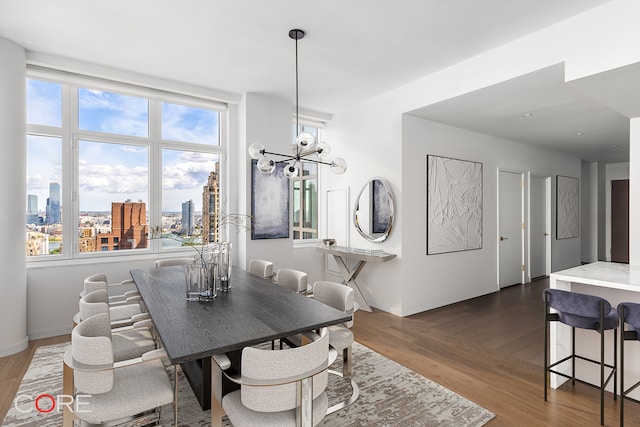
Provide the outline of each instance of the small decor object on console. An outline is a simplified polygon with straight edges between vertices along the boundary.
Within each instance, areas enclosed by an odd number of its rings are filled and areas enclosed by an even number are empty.
[[[322,240],[322,244],[326,246],[334,246],[336,243],[335,239],[327,238]]]
[[[287,177],[292,178],[299,176],[299,167],[302,162],[309,162],[321,164],[330,165],[332,171],[337,174],[341,174],[345,172],[347,168],[346,161],[341,158],[337,158],[330,162],[318,160],[317,158],[326,156],[330,151],[330,147],[324,142],[317,142],[312,134],[305,132],[297,134],[296,141],[293,150],[293,154],[283,154],[267,151],[265,147],[261,144],[257,143],[252,144],[248,150],[251,157],[257,160],[257,168],[261,173],[270,174],[276,170],[276,163],[282,163],[286,164],[284,172]],[[302,39],[305,35],[305,31],[298,29],[293,29],[289,31],[289,37],[295,40],[296,74],[296,127],[297,133],[299,128],[298,87],[298,51],[297,46],[298,40]],[[280,160],[274,160],[271,156],[277,156],[281,158]]]

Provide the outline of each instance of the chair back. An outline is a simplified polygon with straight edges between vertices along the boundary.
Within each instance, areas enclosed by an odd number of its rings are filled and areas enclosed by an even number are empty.
[[[279,269],[277,272],[276,283],[281,286],[285,287],[296,292],[303,292],[307,290],[307,273],[301,271],[290,269]]]
[[[155,261],[154,266],[157,267],[180,266],[178,265],[191,265],[194,261],[194,257],[186,257],[184,258],[178,258],[160,259]]]
[[[636,332],[640,333],[640,304],[631,302],[623,302],[618,305],[617,309],[619,316],[623,319],[625,323],[631,326]]]
[[[249,261],[249,273],[253,274],[266,279],[270,279],[273,275],[273,263],[265,260],[253,259]]]
[[[85,293],[89,293],[94,291],[103,289],[107,290],[108,283],[106,275],[104,273],[100,273],[87,277],[84,281],[84,289]]]
[[[253,381],[257,380],[274,383],[307,373],[321,371],[313,376],[313,400],[323,393],[327,385],[328,375],[327,369],[329,345],[329,334],[327,328],[322,328],[319,335],[311,343],[290,349],[278,350],[263,350],[250,347],[244,348],[242,352],[242,373],[243,383],[247,377]],[[241,385],[241,400],[244,406],[255,411],[266,412],[274,412],[295,409],[299,404],[298,382],[290,382],[285,384],[267,386],[261,385],[257,386]]]
[[[71,336],[72,347],[73,360],[89,367],[101,365],[113,365],[114,359],[111,338],[111,331],[108,314],[103,313],[87,318],[73,329]],[[114,387],[114,374],[112,369],[97,370],[93,371],[78,369],[74,369],[74,384],[79,393],[90,394],[99,394],[108,392]]]
[[[594,318],[600,318],[602,309],[605,316],[611,312],[611,305],[606,299],[595,296],[557,289],[544,289],[543,296],[550,307],[560,312],[583,317]]]
[[[353,314],[354,306],[354,292],[352,288],[347,285],[328,281],[315,281],[313,288],[313,298],[318,301],[344,312]],[[353,326],[353,315],[352,320],[344,324],[350,328]]]
[[[110,315],[108,301],[108,294],[106,290],[96,290],[83,295],[79,302],[79,308],[80,322],[98,314],[103,314]]]

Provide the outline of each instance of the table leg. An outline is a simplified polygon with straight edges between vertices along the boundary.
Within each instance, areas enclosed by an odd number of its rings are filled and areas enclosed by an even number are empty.
[[[359,298],[360,308],[371,313],[372,310],[361,291],[356,281],[357,277],[365,266],[366,262],[361,260],[357,263],[354,269],[350,270],[348,264],[348,260],[338,255],[333,254],[335,261],[342,274],[344,283],[351,286],[354,290]]]

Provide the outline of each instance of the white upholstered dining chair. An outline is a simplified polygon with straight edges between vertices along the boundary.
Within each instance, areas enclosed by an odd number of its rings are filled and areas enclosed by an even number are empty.
[[[102,313],[88,318],[75,327],[72,333],[71,351],[65,354],[65,364],[73,368],[74,387],[76,395],[90,395],[90,398],[84,398],[81,405],[74,415],[86,425],[105,424],[110,421],[121,420],[128,421],[136,418],[138,423],[143,416],[145,425],[159,419],[158,407],[174,402],[174,422],[177,426],[177,410],[174,389],[161,358],[166,356],[164,350],[153,349],[134,358],[119,359],[114,350],[115,344],[109,323],[108,314]]]
[[[79,296],[81,297],[85,294],[98,290],[105,290],[109,296],[107,302],[111,305],[129,304],[140,300],[139,294],[135,287],[133,280],[129,279],[114,283],[109,283],[106,274],[102,273],[98,273],[84,279],[83,290]]]
[[[222,406],[234,427],[253,426],[314,426],[320,423],[326,414],[328,406],[328,401],[325,391],[327,384],[327,366],[335,357],[335,349],[330,352],[328,331],[323,327],[318,334],[312,333],[304,334],[311,341],[307,344],[296,348],[275,351],[247,347],[242,350],[241,375],[233,372],[226,355],[215,355],[214,360],[230,380],[241,385],[241,389],[223,396]]]
[[[307,273],[300,271],[292,269],[279,269],[276,274],[276,278],[275,283],[296,292],[302,293],[307,291],[307,281],[308,283]]]
[[[328,281],[315,281],[313,288],[313,298],[318,301],[351,315],[353,319],[342,324],[328,326],[329,334],[329,343],[338,353],[342,352],[342,362],[343,364],[342,373],[332,370],[328,372],[342,377],[350,383],[352,388],[352,392],[351,396],[342,402],[336,404],[329,408],[329,414],[347,406],[354,402],[359,397],[359,388],[352,377],[353,362],[352,347],[354,340],[354,335],[350,328],[353,326],[354,300],[354,290],[347,285]]]
[[[249,273],[261,277],[265,279],[271,280],[273,276],[273,263],[269,261],[257,259],[251,259],[249,262]]]
[[[194,261],[194,257],[184,257],[182,258],[175,258],[159,259],[154,262],[154,266],[157,267],[180,266],[178,265],[191,265]]]
[[[79,301],[79,311],[77,317],[73,322],[78,323],[91,316],[101,313],[108,313],[111,321],[112,327],[117,327],[130,325],[139,320],[143,320],[144,318],[140,303],[136,302],[125,304],[109,305],[109,298],[106,290],[100,289],[84,294]]]

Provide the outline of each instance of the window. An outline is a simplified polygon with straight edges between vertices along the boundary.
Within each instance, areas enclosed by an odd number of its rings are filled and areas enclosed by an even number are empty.
[[[309,239],[318,239],[318,164],[303,162],[299,170],[299,176],[292,179],[293,194],[292,198],[293,202],[293,237],[300,240]],[[295,124],[293,127],[293,137],[295,142],[296,135],[302,132],[308,132],[312,134],[318,142],[320,135],[320,129],[316,127],[300,125],[297,133]]]
[[[179,250],[187,237],[207,231],[206,241],[219,238],[215,221],[220,210],[224,147],[221,141],[224,105],[210,101],[61,73],[28,70],[27,86],[27,192],[26,203],[27,255],[33,260],[59,258],[66,259],[91,256],[111,256],[115,250],[121,255],[142,252],[154,253],[165,250]]]

